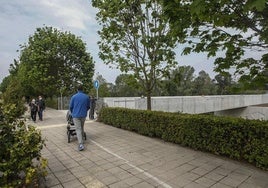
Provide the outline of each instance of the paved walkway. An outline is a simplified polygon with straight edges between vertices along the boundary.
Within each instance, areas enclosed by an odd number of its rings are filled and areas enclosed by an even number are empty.
[[[44,113],[44,121],[36,123],[46,141],[46,146],[42,151],[43,157],[48,158],[48,175],[46,178],[46,187],[70,187],[68,188],[93,187],[118,188],[122,187],[145,188],[157,187],[162,188],[168,188],[172,187],[177,188],[201,188],[205,187],[218,188],[228,188],[232,187],[247,188],[268,188],[268,171],[264,171],[247,164],[207,153],[197,151],[157,139],[143,136],[93,121],[86,121],[85,130],[87,137],[85,144],[85,151],[78,152],[76,137],[72,138],[71,143],[67,143],[66,124],[66,111],[60,111],[48,109]]]

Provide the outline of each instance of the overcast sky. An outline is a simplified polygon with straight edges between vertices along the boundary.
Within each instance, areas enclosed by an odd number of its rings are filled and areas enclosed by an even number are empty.
[[[120,70],[110,69],[106,64],[105,66],[98,57],[98,47],[97,42],[99,38],[97,34],[99,27],[96,21],[95,17],[97,10],[91,6],[91,0],[1,0],[0,5],[0,27],[1,25],[0,34],[0,84],[3,78],[9,75],[8,69],[10,64],[12,64],[14,59],[18,59],[19,55],[19,45],[28,42],[29,36],[35,34],[36,28],[45,26],[54,27],[63,31],[69,31],[77,36],[80,36],[87,45],[87,51],[92,55],[94,60],[96,63],[95,70],[105,78],[109,82],[114,82],[116,77],[120,74]],[[204,70],[210,74],[211,78],[214,78],[215,74],[213,71],[213,65],[212,61],[207,59],[205,55],[201,55],[199,54],[180,57],[181,51],[177,50],[179,65],[190,65],[194,67],[196,71],[195,74],[197,75],[199,71]]]

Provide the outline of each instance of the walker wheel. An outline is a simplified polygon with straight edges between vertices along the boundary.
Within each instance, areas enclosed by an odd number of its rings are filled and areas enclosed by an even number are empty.
[[[71,131],[67,131],[68,139],[68,143],[70,143],[71,135]]]

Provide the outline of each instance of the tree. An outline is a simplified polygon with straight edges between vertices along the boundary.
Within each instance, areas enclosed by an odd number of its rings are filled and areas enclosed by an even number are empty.
[[[10,105],[12,104],[16,106],[15,110],[14,108],[14,113],[16,113],[17,117],[21,117],[25,112],[26,109],[24,105],[23,97],[22,90],[22,86],[19,79],[15,76],[13,76],[8,78],[12,78],[7,82],[9,82],[7,87],[3,93],[3,104],[6,105]]]
[[[252,90],[256,92],[258,90],[260,92],[265,92],[265,90],[268,90],[268,67],[266,69],[258,73],[258,76],[254,77],[246,76],[241,77],[239,80],[239,82],[242,86],[243,90]]]
[[[195,69],[193,67],[189,66],[180,66],[175,70],[173,71],[171,79],[177,84],[177,95],[192,95],[192,82],[194,78],[194,73]]]
[[[17,60],[14,59],[14,64],[11,64],[10,67],[9,71],[10,75],[7,76],[3,79],[1,84],[0,85],[0,91],[4,93],[8,88],[11,84],[11,82],[15,79],[16,81],[16,78],[18,70],[18,64],[19,64]]]
[[[170,18],[171,28],[178,38],[179,42],[186,44],[187,42],[189,44],[184,50],[183,54],[188,54],[192,52],[207,52],[208,57],[212,57],[217,56],[215,63],[216,67],[215,70],[220,73],[228,72],[228,68],[236,68],[236,74],[240,74],[242,79],[256,81],[264,85],[268,82],[267,77],[262,75],[267,75],[268,63],[268,55],[267,51],[268,47],[268,5],[267,0],[246,0],[242,1],[238,0],[221,1],[217,0],[192,0],[188,1],[180,0],[171,0],[169,1],[162,1],[166,15]],[[255,57],[247,55],[250,50],[260,54]]]
[[[156,0],[132,0],[134,1],[125,0],[121,1],[115,0],[104,1],[100,0],[93,0],[92,2],[94,7],[98,8],[97,19],[102,28],[98,33],[99,33],[101,40],[98,42],[100,50],[99,56],[103,60],[105,64],[113,65],[117,68],[126,73],[133,73],[134,77],[138,79],[147,97],[147,109],[151,111],[151,98],[152,92],[157,80],[167,73],[167,71],[176,64],[175,60],[175,53],[172,51],[175,46],[176,41],[170,31],[167,19],[164,15],[161,7]]]
[[[116,96],[121,97],[128,97],[141,96],[142,92],[141,91],[141,87],[137,80],[135,79],[133,75],[127,74],[122,74],[118,76],[117,77],[115,81],[115,92]]]
[[[47,96],[51,96],[58,95],[61,91],[64,94],[72,94],[78,83],[83,83],[87,93],[92,85],[92,78],[94,71],[94,65],[93,58],[86,51],[85,43],[79,38],[69,32],[63,32],[51,27],[45,27],[43,28],[37,28],[34,35],[30,36],[27,44],[21,45],[20,63],[14,66],[18,67],[17,77],[18,76],[24,89],[23,92],[26,95],[37,95],[41,94]]]
[[[216,83],[217,81],[218,89],[218,94],[229,94],[230,91],[229,90],[232,84],[232,78],[230,74],[228,73],[224,74],[217,74],[215,77]]]
[[[198,76],[194,81],[194,90],[193,94],[196,95],[203,95],[216,94],[213,91],[214,88],[215,90],[215,86],[212,81],[209,75],[209,74],[202,70],[203,71],[200,71]]]
[[[162,81],[162,86],[165,93],[164,95],[177,96],[193,95],[192,94],[193,87],[194,71],[195,71],[193,67],[189,66],[179,66],[175,69],[173,71],[172,69],[170,74],[166,80]]]
[[[96,78],[99,82],[98,95],[98,97],[110,97],[112,92],[113,86],[111,84],[107,83],[106,79],[103,76],[98,74]],[[90,91],[90,95],[92,95],[96,97],[97,97],[97,93],[95,92],[97,92],[95,88],[92,88]],[[93,86],[93,83],[92,84]]]
[[[5,92],[8,87],[9,84],[11,79],[11,75],[8,76],[3,79],[1,84],[0,85],[0,92]]]

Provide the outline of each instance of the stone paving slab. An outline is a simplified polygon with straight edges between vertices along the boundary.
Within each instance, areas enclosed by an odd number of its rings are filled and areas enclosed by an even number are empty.
[[[268,172],[257,168],[249,164],[236,161],[226,158],[194,150],[153,138],[147,137],[128,131],[116,128],[98,122],[86,120],[85,131],[87,135],[84,151],[79,152],[77,146],[77,140],[75,136],[72,138],[70,143],[67,142],[66,116],[66,111],[59,111],[51,109],[47,109],[44,113],[44,121],[35,124],[41,131],[43,136],[46,140],[46,147],[42,148],[42,156],[48,159],[48,175],[46,178],[46,187],[56,188],[57,187],[68,187],[73,188],[77,187],[116,188],[124,187],[143,188],[157,187],[162,188],[168,188],[172,187],[177,188],[201,188],[205,187],[218,188],[230,188],[234,187],[243,188],[268,188]]]

